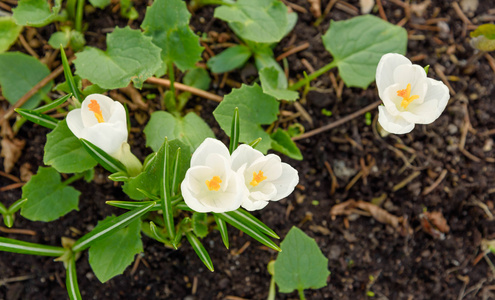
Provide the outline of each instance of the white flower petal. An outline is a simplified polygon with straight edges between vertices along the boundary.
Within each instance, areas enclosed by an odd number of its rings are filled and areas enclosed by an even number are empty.
[[[255,149],[254,150],[251,146],[244,144],[242,144],[238,146],[238,147],[232,154],[232,170],[237,171],[242,165],[246,164],[251,165],[255,160],[264,156],[261,152]]]
[[[122,143],[126,142],[128,135],[126,126],[121,122],[113,123],[109,123],[105,122],[103,123],[99,123],[93,126],[84,128],[81,132],[80,138],[86,139],[107,153],[111,155],[119,151],[121,147]]]
[[[409,59],[402,55],[395,53],[390,53],[383,55],[378,64],[376,72],[376,83],[380,98],[382,98],[382,94],[387,87],[391,85],[396,83],[393,76],[394,74],[394,69],[401,65],[410,65],[412,64]]]
[[[293,167],[286,163],[282,163],[282,175],[277,179],[270,182],[276,187],[277,193],[271,200],[276,201],[280,200],[286,197],[292,193],[299,181],[298,172]]]
[[[411,95],[417,95],[420,97],[413,101],[417,103],[421,103],[424,102],[425,97],[427,90],[426,73],[423,68],[418,65],[402,65],[394,69],[394,78],[395,84],[398,84],[399,88],[396,92],[399,90],[406,89],[408,84],[412,85],[411,86]],[[398,95],[397,97],[401,99]]]
[[[282,171],[281,164],[281,160],[279,156],[272,154],[267,154],[269,155],[259,158],[246,168],[245,175],[247,181],[248,179],[250,183],[253,178],[253,173],[259,174],[257,173],[262,170],[264,176],[266,176],[269,181],[280,177]]]
[[[249,211],[252,211],[259,210],[265,207],[270,202],[266,201],[253,201],[249,199],[247,199],[243,201],[241,206],[245,209]]]
[[[273,199],[277,194],[277,190],[273,183],[271,182],[263,182],[257,186],[250,189],[250,191],[249,198],[254,201],[268,201]]]
[[[411,132],[415,125],[416,124],[408,122],[400,116],[391,116],[388,112],[382,105],[378,107],[379,112],[378,121],[383,128],[385,130],[391,133],[399,134],[403,134]]]
[[[192,156],[191,161],[191,166],[201,165],[205,165],[207,161],[210,154],[215,153],[222,156],[226,158],[230,161],[230,154],[228,149],[221,141],[214,139],[210,138],[206,138],[202,143],[195,151]]]
[[[75,109],[71,111],[70,111],[67,116],[66,121],[67,124],[72,133],[79,139],[81,135],[84,128],[84,125],[82,119],[81,113],[81,109]]]

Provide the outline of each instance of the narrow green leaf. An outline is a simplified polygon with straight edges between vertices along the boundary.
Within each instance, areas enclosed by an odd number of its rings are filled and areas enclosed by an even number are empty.
[[[160,198],[145,190],[138,188],[135,189],[144,195],[148,198],[154,201],[160,201]]]
[[[181,202],[179,203],[174,207],[177,209],[187,211],[195,211],[190,208],[189,208],[185,202]]]
[[[215,56],[208,60],[207,65],[213,73],[223,73],[231,71],[239,68],[243,66],[249,59],[253,54],[251,50],[247,47],[243,45],[237,45],[227,49]]]
[[[186,232],[186,236],[189,242],[198,256],[208,269],[212,272],[214,271],[213,263],[212,262],[210,257],[208,253],[202,244],[196,236],[191,232]]]
[[[83,99],[82,100],[82,95],[79,89],[76,84],[67,58],[63,47],[61,45],[60,50],[61,58],[64,71],[64,75],[67,83],[69,86],[70,90],[77,100],[79,105],[82,103]]]
[[[156,202],[153,202],[145,206],[132,210],[117,217],[103,226],[94,229],[90,232],[77,240],[72,249],[74,252],[78,252],[82,251],[91,246],[91,244],[100,239],[110,235],[131,223],[133,221],[137,219],[152,209],[156,204]]]
[[[125,166],[119,161],[108,154],[104,151],[85,139],[80,139],[83,146],[90,155],[103,167],[107,170],[113,173],[119,172],[123,172],[127,173]]]
[[[37,111],[18,108],[14,110],[28,120],[34,123],[53,130],[57,125],[59,121],[59,120],[44,114],[36,112]]]
[[[260,232],[268,235],[274,238],[279,239],[281,238],[270,228],[262,222],[247,211],[241,208],[238,209],[230,212],[226,212],[226,214],[230,214],[233,217],[240,221],[241,221],[248,226],[253,228]]]
[[[108,176],[109,179],[113,181],[122,182],[127,182],[129,179],[129,175],[125,172],[120,171],[115,173],[114,173]]]
[[[256,148],[259,143],[261,142],[262,138],[260,137],[249,143],[247,144],[253,148]]]
[[[150,222],[150,230],[153,235],[153,236],[156,240],[165,244],[166,243],[168,243],[166,239],[158,229],[156,225],[151,221]]]
[[[8,213],[7,209],[4,204],[3,205],[0,201],[0,214],[1,214],[3,215]]]
[[[234,114],[232,119],[231,132],[230,138],[229,151],[231,154],[237,149],[239,142],[239,134],[240,130],[239,117],[239,110],[237,106],[234,111]]]
[[[32,111],[34,111],[39,113],[43,113],[47,111],[55,108],[62,104],[69,99],[72,95],[73,94],[68,94],[56,100],[55,100],[48,104],[37,108]]]
[[[242,221],[226,213],[219,213],[218,216],[228,223],[247,234],[256,240],[265,245],[277,251],[281,251],[280,247],[278,246],[271,240],[262,233],[246,224]]]
[[[330,273],[328,270],[328,259],[323,255],[316,242],[295,226],[291,229],[281,244],[282,252],[278,254],[274,267],[274,278],[279,288],[279,291],[283,293],[289,293],[295,290],[302,291],[305,289],[316,289],[321,288],[327,285],[326,281]]]
[[[222,240],[226,248],[229,249],[229,240],[227,227],[225,221],[216,215],[214,215],[214,218],[217,225],[217,227],[221,235]]]
[[[175,161],[174,159],[173,170],[172,180],[171,189],[171,196],[172,196],[176,195],[179,191],[179,185],[182,179],[180,178],[181,164],[181,149],[180,147],[176,150]]]
[[[8,228],[11,228],[14,224],[14,214],[12,214],[8,213],[10,214],[5,214],[3,215],[4,223]]]
[[[4,237],[0,237],[0,251],[11,252],[23,254],[37,255],[42,256],[48,256],[59,257],[63,255],[67,250],[61,247],[51,246],[33,243],[21,241]]]
[[[68,262],[66,270],[66,287],[69,297],[70,300],[82,300],[82,298],[79,289],[77,278],[77,274],[74,255],[71,255]]]
[[[175,234],[175,227],[173,215],[173,211],[171,201],[171,194],[169,182],[170,172],[169,153],[170,149],[167,138],[162,146],[158,154],[163,160],[160,170],[161,181],[160,188],[160,194],[162,206],[164,220],[166,227],[170,240],[174,240]]]
[[[24,204],[27,200],[27,198],[22,198],[16,201],[8,208],[8,212],[12,214],[15,213],[20,209],[21,209]]]
[[[113,200],[115,201],[106,201],[105,203],[112,206],[120,208],[125,209],[131,210],[144,207],[147,206],[152,203],[156,203],[155,206],[149,211],[156,211],[161,209],[161,203],[159,203],[155,201],[138,201],[140,202],[132,201],[119,201]]]

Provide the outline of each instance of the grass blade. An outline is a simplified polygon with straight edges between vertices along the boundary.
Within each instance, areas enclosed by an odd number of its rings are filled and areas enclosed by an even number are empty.
[[[33,243],[21,241],[13,239],[8,238],[0,237],[0,251],[11,252],[15,253],[35,255],[44,256],[50,256],[59,257],[63,255],[67,250],[61,247],[51,246]]]
[[[127,171],[125,167],[122,163],[105,152],[90,142],[84,139],[80,139],[83,146],[90,155],[104,168],[112,173],[121,172],[125,172],[127,175]]]
[[[237,107],[236,107],[234,111],[234,115],[232,120],[231,131],[229,148],[229,152],[232,154],[238,146],[239,142],[240,123],[239,122],[239,111]]]
[[[162,150],[161,148],[158,154],[163,156],[163,162],[161,170],[160,196],[161,198],[164,222],[166,226],[167,233],[171,241],[174,241],[175,235],[176,234],[174,221],[169,182],[169,153],[170,149],[167,139],[162,146]]]
[[[281,238],[270,228],[262,222],[247,211],[241,208],[240,208],[235,211],[227,212],[225,213],[229,214],[239,220],[242,220],[242,222],[251,227],[267,235],[277,239]]]
[[[210,257],[208,253],[202,244],[196,236],[191,232],[186,232],[186,236],[189,242],[198,256],[208,269],[212,272],[214,271],[213,263],[212,262]]]
[[[77,87],[72,74],[66,55],[64,50],[62,46],[61,45],[60,50],[60,51],[64,73],[65,78],[69,86],[72,93],[79,103],[79,107],[82,102],[82,97],[81,93]]]
[[[216,215],[214,215],[214,218],[217,225],[219,231],[221,235],[222,240],[226,248],[229,249],[229,240],[227,227],[225,221]]]
[[[150,209],[150,211],[156,211],[161,209],[161,204],[154,201],[106,201],[105,203],[112,206],[120,208],[125,209],[131,210],[141,208],[150,204],[154,202],[156,203],[155,206]]]
[[[71,255],[68,262],[66,270],[66,287],[69,297],[70,300],[82,300],[81,294],[80,293],[77,279],[77,275],[74,255]]]
[[[60,98],[55,100],[52,102],[48,104],[37,108],[32,111],[34,111],[40,113],[42,113],[57,107],[67,101],[72,95],[71,93]]]
[[[15,110],[18,114],[22,116],[28,120],[34,123],[53,130],[57,125],[59,121],[59,120],[56,119],[47,115],[31,110],[19,108],[15,109]]]

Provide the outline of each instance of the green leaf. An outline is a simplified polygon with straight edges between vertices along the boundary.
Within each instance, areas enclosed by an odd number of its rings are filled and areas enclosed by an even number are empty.
[[[75,50],[81,49],[85,43],[85,39],[83,34],[76,30],[71,30],[71,27],[63,26],[60,31],[53,33],[50,37],[48,43],[52,48],[57,49],[61,46],[66,49],[70,44]]]
[[[15,109],[15,111],[28,120],[34,123],[45,127],[50,129],[54,129],[57,125],[59,121],[59,120],[56,119],[44,114],[31,110],[29,110],[18,108],[19,109]]]
[[[146,206],[143,206],[125,213],[102,224],[96,227],[90,232],[85,235],[76,241],[72,248],[72,252],[78,252],[82,251],[86,249],[98,241],[107,237],[112,236],[116,232],[134,221],[139,219],[143,215],[152,209],[156,204],[156,202],[152,202]]]
[[[299,93],[295,91],[291,91],[284,88],[279,88],[279,73],[274,67],[265,68],[261,69],[259,73],[262,86],[263,92],[274,97],[278,100],[284,100],[291,101],[295,100],[299,98]]]
[[[118,160],[108,154],[104,151],[85,139],[80,139],[81,142],[85,150],[102,166],[107,170],[113,173],[120,172],[127,173],[126,167]]]
[[[277,89],[286,90],[288,85],[286,76],[284,71],[274,57],[273,52],[270,47],[266,47],[257,48],[254,56],[257,69],[261,71],[266,68],[273,68],[277,73],[277,77],[273,75],[269,76],[277,78],[276,82],[272,79],[273,85]]]
[[[112,206],[124,209],[130,210],[138,208],[143,208],[141,207],[145,206],[157,201],[107,201],[105,203]],[[153,211],[159,210],[161,209],[161,205],[160,203],[156,203],[154,207],[150,210]]]
[[[470,33],[470,36],[473,37],[477,37],[481,35],[485,36],[486,38],[490,40],[494,40],[495,38],[495,24],[483,24],[479,26],[476,29]]]
[[[262,233],[255,228],[251,222],[246,221],[245,218],[239,217],[238,215],[230,214],[231,212],[227,213],[213,213],[222,219],[236,228],[242,231],[261,243],[277,251],[281,251],[281,249],[271,240]]]
[[[76,69],[76,73],[83,78],[87,79],[103,88],[110,89],[122,88],[127,86],[131,80],[137,88],[141,88],[143,82],[157,71],[161,64],[160,57],[160,49],[152,43],[151,38],[144,36],[141,31],[127,28],[117,28],[107,36],[107,50],[105,51],[92,47],[88,47],[83,51],[76,54],[77,59],[74,62]]]
[[[158,152],[156,160],[157,162],[161,161],[160,165],[158,166],[158,170],[160,178],[160,195],[162,207],[164,223],[166,227],[167,232],[171,240],[174,240],[175,236],[175,226],[174,222],[172,205],[171,200],[170,180],[171,168],[170,147],[167,139],[165,139],[164,143]]]
[[[366,88],[369,84],[375,80],[376,68],[381,57],[387,53],[396,53],[405,54],[407,45],[407,33],[405,29],[387,22],[373,15],[366,15],[352,18],[353,19],[342,21],[331,21],[330,28],[322,38],[325,48],[334,56],[334,63],[338,66],[340,75],[348,87]]]
[[[277,239],[281,238],[274,232],[274,231],[265,224],[255,217],[252,214],[245,210],[241,208],[238,209],[234,211],[227,212],[225,213],[229,215],[232,217],[240,221],[250,227],[262,233]]]
[[[287,28],[288,20],[287,8],[281,1],[275,0],[239,0],[228,6],[220,6],[215,9],[214,17],[219,18],[230,23],[229,25],[237,35],[244,39],[262,43],[272,43],[279,42],[285,34]]]
[[[271,96],[263,93],[262,89],[256,84],[252,86],[243,85],[240,89],[235,89],[229,94],[225,96],[223,100],[214,111],[213,114],[220,126],[226,133],[230,133],[232,118],[235,108],[239,107],[240,131],[239,141],[242,143],[248,143],[261,137],[262,139],[256,148],[265,154],[271,145],[269,134],[264,131],[261,125],[270,124],[277,120],[277,115],[279,111],[279,102]]]
[[[35,112],[42,113],[55,108],[64,103],[73,95],[71,94],[69,94],[57,99],[50,103],[46,105],[34,109]]]
[[[65,120],[60,121],[55,129],[47,135],[47,141],[44,150],[44,156],[43,160],[45,164],[51,166],[61,173],[78,173],[95,167],[97,163],[83,147],[81,143],[77,137],[75,137],[68,127]]]
[[[186,232],[186,236],[189,242],[198,256],[208,269],[212,272],[214,271],[213,263],[212,262],[210,257],[208,253],[197,237],[192,233],[190,232]]]
[[[59,257],[63,255],[67,250],[61,247],[50,246],[39,244],[27,242],[17,240],[3,237],[0,237],[0,251],[10,252],[24,254]]]
[[[277,129],[271,136],[272,140],[271,146],[273,150],[280,152],[294,159],[302,161],[303,157],[299,149],[293,141],[287,131],[281,129]]]
[[[0,84],[2,88],[2,94],[7,99],[10,104],[14,104],[33,87],[50,74],[50,70],[42,63],[37,59],[31,56],[18,52],[8,52],[0,54],[0,77]],[[23,105],[20,107],[27,109],[32,109],[38,106],[41,101],[43,96],[47,94],[51,89],[53,82],[51,81],[36,93]]]
[[[83,100],[81,94],[80,88],[76,83],[75,79],[73,75],[67,58],[63,47],[60,47],[60,51],[63,68],[64,72],[64,76],[66,80],[66,82],[65,82],[68,86],[70,91],[74,96],[77,100],[77,104],[76,107],[80,107]],[[82,80],[78,80],[78,81],[82,87]]]
[[[111,1],[109,0],[89,0],[89,1],[91,5],[100,9],[103,9],[109,5],[110,5]]]
[[[156,156],[151,162],[147,163],[143,172],[134,178],[129,179],[129,181],[125,183],[123,188],[125,193],[129,195],[130,198],[137,200],[141,200],[148,197],[137,189],[143,190],[150,194],[155,196],[160,194],[161,174],[161,164],[163,164],[163,156]],[[179,165],[179,172],[176,178],[176,182],[181,182],[185,176],[185,173],[189,167],[190,163],[191,153],[189,146],[177,140],[172,140],[168,142],[170,146],[170,155],[174,155],[179,147],[181,150]]]
[[[185,1],[179,0],[155,0],[151,6],[147,8],[146,14],[141,26],[146,35],[153,37],[153,43],[162,49],[161,57],[165,64],[173,63],[182,71],[194,68],[196,63],[201,60],[201,56],[203,49],[199,43],[199,37],[195,35],[189,27],[190,14],[187,9]]]
[[[208,233],[207,214],[205,213],[194,212],[192,216],[192,228],[194,232],[195,235],[200,238],[204,238]]]
[[[228,232],[227,227],[225,221],[216,215],[214,215],[214,219],[217,225],[217,229],[218,229],[221,235],[222,240],[226,248],[229,249],[229,243]]]
[[[211,79],[208,73],[205,69],[201,68],[194,68],[186,73],[183,80],[184,84],[203,90],[208,90],[210,86],[211,80]]]
[[[282,252],[279,253],[274,266],[275,272],[274,277],[281,293],[289,293],[294,290],[315,289],[321,288],[327,285],[326,281],[330,273],[328,270],[328,260],[321,252],[316,242],[302,231],[296,227],[293,226],[281,244]]]
[[[212,130],[210,128],[202,119],[192,112],[183,117],[175,117],[170,113],[163,111],[157,111],[152,114],[150,119],[144,130],[146,137],[146,145],[150,147],[155,151],[158,151],[166,137],[169,140],[177,139],[187,145],[194,151],[207,137],[214,137]]]
[[[55,5],[52,7],[50,7],[49,2],[45,0],[20,0],[17,7],[13,9],[13,17],[18,25],[40,27],[44,26],[52,22],[56,21],[60,21],[66,19],[64,14],[60,15],[58,14],[61,8],[61,4],[62,0],[55,0]]]
[[[143,252],[143,247],[140,234],[141,224],[140,220],[136,219],[126,227],[119,230],[104,238],[97,241],[92,244],[89,250],[89,263],[96,276],[102,283],[107,281],[117,275],[122,274],[125,270],[134,260],[135,255]],[[101,226],[115,219],[115,217],[107,217],[105,220],[99,223],[95,230],[101,225]]]
[[[43,221],[47,222],[55,220],[73,210],[78,210],[78,205],[80,192],[72,187],[62,183],[59,173],[54,168],[46,168],[40,167],[37,174],[33,176],[22,188],[22,198],[28,198],[21,209],[21,215],[32,221]]]
[[[121,8],[120,12],[121,16],[126,18],[130,20],[134,20],[138,18],[139,16],[139,14],[135,8],[133,7],[132,2],[131,0],[120,0],[120,4]]]
[[[74,255],[71,255],[68,262],[66,270],[66,287],[69,297],[70,300],[82,300],[82,298],[79,290],[79,286],[77,280],[77,273],[75,263],[75,259]]]
[[[207,65],[213,73],[222,73],[231,71],[241,67],[245,64],[252,55],[251,51],[248,47],[241,45],[237,45],[224,50],[224,51],[208,60]]]
[[[14,21],[12,17],[4,16],[6,17],[0,17],[0,53],[4,52],[9,49],[12,44],[17,40],[17,38],[22,30],[22,26],[17,25]]]
[[[231,130],[229,146],[229,153],[231,154],[237,149],[239,142],[240,127],[239,122],[239,111],[237,107],[234,110],[234,114],[232,120],[231,126]]]

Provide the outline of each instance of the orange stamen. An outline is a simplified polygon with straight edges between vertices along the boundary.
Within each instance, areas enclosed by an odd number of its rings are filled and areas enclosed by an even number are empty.
[[[413,101],[419,98],[419,96],[418,95],[414,95],[410,96],[411,90],[411,84],[407,84],[407,85],[406,89],[398,90],[397,92],[397,96],[404,98],[403,99],[401,103],[401,108],[402,106],[405,110],[409,104]]]
[[[210,180],[206,180],[206,184],[209,190],[212,191],[212,190],[217,191],[220,189],[220,183],[222,183],[222,181],[219,176],[212,176],[214,177]]]
[[[250,183],[250,186],[251,184],[254,188],[256,186],[264,180],[268,178],[262,174],[264,173],[260,170],[257,175],[256,172],[253,172],[253,179]]]
[[[88,105],[89,111],[93,112],[99,123],[105,122],[104,121],[100,106],[96,100],[89,100],[92,102]]]

